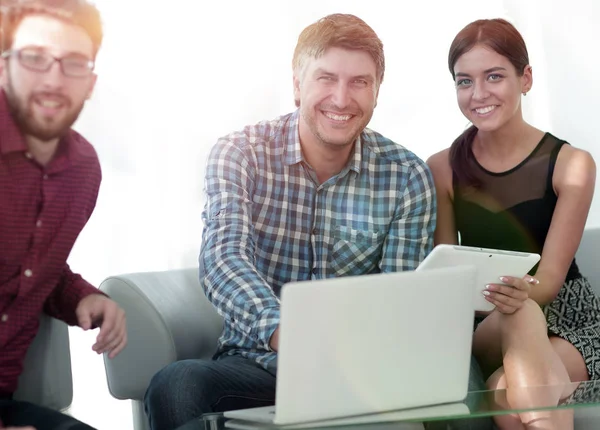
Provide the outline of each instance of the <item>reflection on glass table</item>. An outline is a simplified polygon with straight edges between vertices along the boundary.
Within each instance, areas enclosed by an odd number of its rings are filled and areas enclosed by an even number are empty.
[[[185,429],[218,430],[233,428],[248,430],[261,429],[299,429],[306,428],[319,429],[334,428],[339,430],[350,429],[358,430],[366,429],[381,430],[394,429],[398,430],[414,428],[409,423],[431,422],[461,419],[469,419],[530,411],[543,411],[563,408],[567,409],[600,405],[600,381],[583,382],[567,384],[516,388],[505,390],[473,391],[469,393],[463,402],[438,405],[343,418],[324,421],[281,426],[265,423],[237,420],[227,420],[222,413],[205,414],[198,422],[196,427],[186,426]],[[401,427],[399,423],[408,423]]]

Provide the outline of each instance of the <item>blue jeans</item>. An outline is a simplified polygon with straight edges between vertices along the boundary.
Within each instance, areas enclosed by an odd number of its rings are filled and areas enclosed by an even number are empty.
[[[145,408],[152,430],[205,430],[199,419],[200,416],[206,413],[273,405],[275,401],[276,376],[250,361],[238,356],[230,356],[216,361],[208,360],[184,360],[168,365],[154,376],[145,395]],[[444,423],[449,428],[456,430],[487,430],[492,428],[492,420],[486,418],[474,420],[457,420]],[[485,389],[484,381],[476,361],[472,358],[469,391]],[[441,422],[431,423],[432,428],[440,428]]]
[[[170,364],[156,374],[152,379],[145,396],[145,408],[152,430],[173,430],[185,425],[184,429],[204,429],[198,419],[204,413],[216,412],[273,405],[275,400],[276,377],[254,362],[239,356],[227,356],[217,360],[184,360]]]
[[[94,430],[93,428],[69,416],[54,410],[46,408],[27,402],[5,399],[0,399],[0,419],[5,427],[16,426],[16,427],[27,426],[32,426],[37,430]]]

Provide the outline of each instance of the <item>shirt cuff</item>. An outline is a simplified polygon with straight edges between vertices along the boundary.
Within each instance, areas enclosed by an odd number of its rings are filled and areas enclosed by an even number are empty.
[[[90,295],[95,294],[106,295],[100,290],[81,278],[82,279],[75,280],[69,293],[70,294],[64,294],[63,299],[64,309],[70,309],[69,315],[65,322],[70,325],[75,326],[79,326],[76,311],[77,307],[82,300]],[[97,328],[97,325],[93,324],[92,328]]]
[[[268,351],[274,351],[269,344],[271,337],[279,325],[280,317],[280,308],[269,308],[261,312],[256,321],[254,326],[253,331],[256,336],[259,347],[260,347]]]

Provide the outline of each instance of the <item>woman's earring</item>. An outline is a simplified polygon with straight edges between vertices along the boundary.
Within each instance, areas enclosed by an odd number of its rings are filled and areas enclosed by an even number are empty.
[[[523,96],[526,96],[527,94],[526,90],[524,93],[523,91]]]

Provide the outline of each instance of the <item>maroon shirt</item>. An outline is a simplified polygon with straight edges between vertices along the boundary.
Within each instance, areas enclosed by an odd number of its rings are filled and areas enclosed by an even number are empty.
[[[80,299],[100,291],[72,272],[66,262],[76,239],[93,212],[101,179],[101,171],[97,155],[91,144],[75,131],[71,131],[60,141],[56,155],[45,167],[38,164],[27,151],[25,140],[9,112],[4,92],[0,88],[0,394],[9,394],[15,392],[26,352],[38,330],[40,313],[44,312],[71,325],[77,325],[75,310]]]

